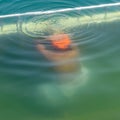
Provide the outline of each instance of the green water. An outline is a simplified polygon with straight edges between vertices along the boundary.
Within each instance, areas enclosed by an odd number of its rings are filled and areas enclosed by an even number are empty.
[[[119,15],[116,21],[111,22],[91,23],[86,25],[75,27],[68,32],[71,34],[72,41],[78,46],[79,54],[76,60],[79,65],[79,69],[77,73],[65,74],[61,74],[53,69],[54,65],[39,52],[36,47],[38,38],[34,38],[22,33],[21,31],[17,33],[2,35],[0,35],[0,120],[119,120],[120,118],[120,93],[120,63],[119,65],[120,58],[120,34],[119,30],[120,26]]]

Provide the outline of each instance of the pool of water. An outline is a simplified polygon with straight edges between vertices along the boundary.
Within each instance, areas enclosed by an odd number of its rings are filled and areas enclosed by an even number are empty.
[[[52,120],[100,120],[120,120],[120,94],[119,96],[120,89],[119,84],[120,86],[120,34],[119,30],[120,26],[120,6],[114,6],[112,7],[98,8],[87,10],[75,11],[42,15],[35,15],[0,18],[0,119],[3,120]],[[1,7],[0,8],[0,15],[14,14],[18,13],[53,10],[60,9],[83,6],[89,6],[103,4],[120,2],[117,0],[108,0],[107,2],[104,0],[97,1],[87,0],[86,1],[78,0],[70,1],[66,0],[56,1],[44,0],[46,1],[38,0],[34,1],[30,0],[22,1],[24,0],[0,0]],[[41,43],[45,45],[46,49],[52,48],[48,41],[47,43],[45,38],[57,32],[63,32],[69,35],[73,43],[77,48],[77,57],[66,61],[67,54],[63,57],[62,62],[52,62],[41,52],[37,49],[37,45]],[[73,61],[77,66],[77,70],[74,72],[61,72],[55,69],[53,69],[65,62],[69,67]],[[56,56],[50,56],[54,58]]]

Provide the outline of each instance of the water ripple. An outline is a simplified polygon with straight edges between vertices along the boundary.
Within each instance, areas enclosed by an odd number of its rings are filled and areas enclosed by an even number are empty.
[[[119,72],[120,68],[119,61],[120,60],[119,56],[120,48],[119,46],[120,42],[119,40],[120,36],[119,31],[120,21],[119,23],[120,15],[114,17],[114,21],[108,21],[110,13],[115,13],[119,11],[120,7],[108,7],[104,8],[100,8],[88,10],[75,11],[58,13],[43,15],[36,15],[32,16],[32,15],[16,17],[12,19],[8,19],[7,22],[14,23],[14,21],[17,21],[17,30],[16,34],[10,34],[4,35],[0,37],[0,51],[1,57],[0,55],[1,65],[0,71],[2,77],[8,80],[12,80],[13,79],[12,83],[8,83],[16,85],[17,82],[23,84],[32,86],[33,84],[38,86],[39,92],[43,93],[42,100],[44,97],[48,97],[47,101],[51,100],[52,102],[56,100],[56,96],[55,96],[53,91],[60,92],[64,97],[71,96],[77,92],[80,92],[81,80],[83,81],[87,78],[89,80],[88,84],[85,82],[86,86],[92,81],[100,81],[101,79],[105,80],[104,74],[110,79],[112,73]],[[74,61],[79,63],[79,69],[82,69],[76,74],[71,74],[68,78],[62,77],[57,73],[51,68],[55,67],[56,63],[52,63],[45,59],[42,53],[37,50],[36,45],[38,44],[38,40],[44,42],[46,48],[50,46],[45,40],[45,38],[56,33],[63,33],[63,32],[69,35],[74,44],[78,47],[79,53],[78,57]],[[6,10],[1,13],[5,14],[9,11],[12,11],[12,13],[24,12],[29,11],[37,11],[54,10],[64,8],[73,8],[78,6],[78,1],[65,1],[63,0],[59,1],[53,0],[51,3],[51,0],[41,1],[42,0],[31,1],[27,1],[21,2],[21,0],[17,0],[19,1],[12,2],[5,7],[13,6]],[[43,82],[43,83],[47,82],[48,83],[54,78],[58,81],[58,77],[61,81],[62,78],[67,79],[78,80],[74,88],[72,84],[69,85],[65,83],[65,85],[59,83],[55,85],[55,89],[53,84],[45,84],[43,86],[39,83]],[[83,73],[81,72],[83,68],[86,68],[89,74],[84,73],[84,78],[79,76]],[[89,1],[84,2],[83,6],[88,5],[92,5],[93,1]],[[99,5],[99,1],[95,0],[94,3]],[[2,30],[2,24],[1,26],[1,32]],[[79,85],[76,87],[77,83]],[[48,4],[44,3],[48,2]],[[83,3],[83,1],[80,2]],[[57,104],[59,99],[56,104]]]

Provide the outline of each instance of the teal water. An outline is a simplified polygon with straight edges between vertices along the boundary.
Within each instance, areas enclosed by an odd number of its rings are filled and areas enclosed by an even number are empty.
[[[91,10],[67,13],[57,14],[49,16],[30,16],[0,19],[0,29],[5,25],[16,23],[20,26],[17,33],[5,34],[0,34],[0,119],[3,120],[49,120],[119,120],[120,118],[120,93],[119,95],[120,89],[120,63],[119,65],[120,57],[120,34],[119,30],[120,26],[120,16],[117,16],[115,21],[109,22],[92,23],[92,17],[88,24],[75,26],[71,24],[67,27],[57,23],[61,17],[68,18],[72,16],[77,17],[83,15],[83,16],[88,15],[101,13],[118,12],[120,9],[120,7],[112,7],[105,9]],[[45,40],[38,35],[45,35],[46,36],[53,34],[54,30],[63,31],[70,34],[72,40],[78,49],[78,56],[74,61],[78,64],[78,68],[77,73],[68,73],[62,74],[53,69],[53,68],[57,66],[55,63],[51,63],[43,54],[38,51],[36,47],[39,42]],[[46,1],[38,0],[34,1],[30,0],[22,1],[24,0],[15,0],[17,1],[9,0],[0,0],[0,13],[1,15],[34,11],[57,9],[72,7],[84,6],[101,4],[105,3],[109,3],[120,2],[117,0],[112,0],[104,1],[106,0],[96,1],[88,0],[84,1],[80,0],[69,1],[65,0],[60,1],[56,1],[44,0]],[[31,21],[37,24],[37,20],[40,19],[48,21],[51,19],[52,22],[50,22],[51,26],[47,26],[48,29],[43,30],[40,34],[36,31],[32,33],[26,28],[24,32],[22,31],[21,24],[25,22]],[[45,43],[46,47],[51,46],[47,43]]]

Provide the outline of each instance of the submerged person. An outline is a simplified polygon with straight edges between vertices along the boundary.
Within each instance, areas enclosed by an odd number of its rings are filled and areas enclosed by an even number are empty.
[[[37,48],[39,52],[40,52],[50,61],[54,63],[56,63],[54,68],[59,72],[66,73],[76,72],[78,70],[78,66],[79,67],[77,62],[76,59],[78,57],[79,51],[78,53],[78,48],[74,45],[73,44],[71,40],[71,39],[68,34],[62,33],[60,34],[54,34],[50,36],[47,37],[47,40],[50,42],[51,46],[53,49],[47,49],[45,45],[40,43],[38,45],[37,43]]]

